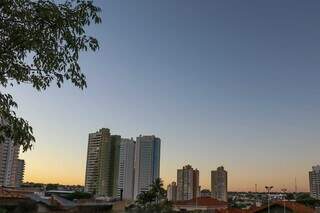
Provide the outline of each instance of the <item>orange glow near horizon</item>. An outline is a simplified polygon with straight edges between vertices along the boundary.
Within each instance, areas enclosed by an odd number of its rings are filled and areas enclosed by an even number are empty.
[[[112,135],[119,135],[123,138],[134,138],[140,135],[155,135],[161,139],[160,172],[165,187],[177,178],[177,169],[189,164],[200,172],[200,184],[202,189],[210,189],[210,172],[223,165],[228,174],[228,191],[254,191],[256,183],[260,192],[265,191],[264,185],[273,186],[273,192],[285,187],[290,192],[295,191],[295,178],[297,183],[297,191],[309,191],[309,172],[314,165],[320,164],[320,98],[320,48],[319,35],[320,1],[308,1],[308,5],[301,1],[174,1],[170,0],[154,1],[93,1],[101,8],[102,24],[85,26],[85,34],[95,37],[99,42],[99,51],[81,52],[77,61],[89,87],[80,89],[69,80],[65,80],[61,88],[56,86],[55,78],[46,89],[38,91],[31,82],[9,85],[15,80],[0,81],[1,93],[11,95],[20,108],[12,108],[18,117],[25,119],[32,127],[36,141],[32,150],[20,154],[19,158],[26,162],[24,181],[84,185],[88,142],[88,134],[108,127]],[[32,52],[22,61],[28,65],[32,63]]]
[[[305,162],[298,159],[293,162],[270,162],[266,160],[257,162],[254,161],[254,156],[244,156],[248,159],[238,158],[233,155],[221,157],[232,160],[221,163],[207,163],[212,161],[210,153],[203,153],[202,148],[198,154],[195,150],[193,156],[186,152],[181,152],[178,156],[174,151],[171,155],[167,151],[171,151],[167,143],[162,143],[161,158],[161,168],[160,175],[164,182],[165,188],[171,181],[176,181],[177,169],[185,165],[189,164],[200,171],[200,185],[204,188],[210,189],[210,171],[215,169],[222,164],[228,172],[228,191],[254,191],[256,183],[258,186],[258,191],[264,191],[264,185],[273,185],[276,191],[284,187],[290,191],[294,191],[294,178],[296,177],[297,181],[298,191],[308,191],[308,169],[311,167],[309,162]],[[26,164],[25,173],[25,181],[47,183],[57,183],[71,185],[84,185],[86,158],[86,149],[87,143],[86,138],[87,132],[75,139],[67,134],[57,137],[53,140],[54,135],[50,132],[45,131],[42,137],[38,135],[39,140],[33,150],[21,154],[20,158],[25,160]],[[63,139],[70,141],[82,141],[75,145],[71,142],[58,146],[55,142]],[[190,156],[190,160],[185,160],[184,156]],[[67,136],[71,138],[65,139]]]
[[[67,163],[62,167],[61,165],[53,163],[45,168],[41,162],[33,162],[33,166],[29,167],[28,165],[31,161],[27,159],[27,163],[25,175],[25,182],[50,183],[58,183],[68,185],[84,185],[85,170],[84,166],[71,166]],[[271,185],[275,186],[274,191],[280,191],[280,189],[284,187],[293,193],[294,189],[294,178],[288,180],[286,175],[279,175],[274,178],[272,174],[268,175],[254,175],[248,176],[243,172],[235,170],[236,171],[228,170],[228,191],[255,191],[255,184],[257,184],[259,192],[264,192],[264,185]],[[176,180],[176,171],[166,171],[166,168],[161,168],[161,174],[165,188],[170,183]],[[204,171],[200,171],[200,181],[201,189],[210,189],[210,170]],[[308,191],[308,179],[307,175],[297,176],[298,191]],[[166,173],[170,173],[170,175],[165,175]],[[286,182],[288,184],[282,184]]]

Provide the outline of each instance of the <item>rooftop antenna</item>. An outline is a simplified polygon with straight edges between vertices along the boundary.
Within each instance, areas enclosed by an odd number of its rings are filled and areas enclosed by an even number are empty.
[[[295,179],[295,194],[297,194],[297,185],[296,176]]]

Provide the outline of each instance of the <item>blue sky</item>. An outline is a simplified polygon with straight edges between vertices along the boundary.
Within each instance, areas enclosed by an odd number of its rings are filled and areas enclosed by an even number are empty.
[[[200,170],[200,184],[204,187],[210,187],[210,171],[223,164],[229,173],[229,190],[254,190],[255,182],[262,191],[264,185],[273,184],[279,189],[284,186],[293,190],[295,176],[300,190],[308,190],[308,172],[312,165],[319,163],[320,91],[320,41],[320,2],[315,0],[305,2],[293,0],[244,1],[228,0],[220,1],[170,0],[108,1],[96,0],[96,4],[102,8],[102,24],[89,27],[88,32],[98,38],[100,45],[99,52],[82,54],[80,61],[88,82],[88,88],[82,91],[66,83],[61,90],[53,86],[41,94],[28,86],[10,88],[19,104],[19,114],[24,116],[33,125],[37,142],[33,150],[21,155],[26,159],[26,179],[30,181],[74,183],[84,184],[84,177],[88,133],[103,127],[110,128],[113,134],[120,134],[124,137],[135,137],[141,134],[154,134],[162,139],[161,166],[161,176],[167,183],[176,179],[176,169],[188,163]]]

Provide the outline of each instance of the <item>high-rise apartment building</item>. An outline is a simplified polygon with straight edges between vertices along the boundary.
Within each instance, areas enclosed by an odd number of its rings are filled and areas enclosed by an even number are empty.
[[[193,172],[193,198],[199,197],[200,196],[201,188],[200,190],[199,179],[199,170],[195,169]]]
[[[213,198],[215,198],[219,200],[227,202],[227,171],[225,171],[223,166],[219,166],[216,171],[211,171],[211,190]]]
[[[98,176],[97,195],[105,196],[114,198],[118,196],[118,186],[119,166],[120,148],[121,136],[117,135],[111,135],[106,142],[101,145],[99,157],[98,168],[99,171]]]
[[[133,194],[134,196],[134,173],[135,141],[132,139],[121,139],[120,148],[119,172],[119,176],[118,187],[119,197],[122,192],[122,198],[125,200],[132,200],[134,199]]]
[[[173,182],[167,186],[167,198],[170,202],[171,201],[175,202],[177,199],[177,186],[176,182]]]
[[[16,181],[15,185],[18,187],[20,187],[23,182],[24,177],[25,165],[25,161],[20,159],[19,158],[17,165],[16,176],[16,180],[14,181]]]
[[[98,181],[99,167],[100,150],[102,145],[102,143],[107,143],[107,141],[110,141],[110,137],[111,137],[109,129],[104,128],[97,131],[99,132],[91,133],[90,132],[88,140],[87,157],[86,167],[85,184],[85,191],[94,194],[96,194]]]
[[[6,186],[13,187],[17,186],[17,179],[18,165],[19,147],[18,145],[14,145],[14,143],[11,139],[7,138],[6,137],[4,143],[0,143],[0,185],[2,186]]]
[[[141,136],[137,137],[135,151],[135,174],[134,183],[135,181],[134,188],[134,198],[136,198],[141,192],[149,190],[152,183],[155,179],[159,178],[160,168],[160,148],[161,140],[153,135],[151,136]]]
[[[89,134],[88,144],[87,159],[86,170],[85,185],[85,189],[87,192],[101,196],[116,197],[118,193],[118,186],[119,164],[120,145],[121,137],[116,135],[111,135],[110,130],[106,128],[101,128],[98,132]]]
[[[199,171],[196,169],[194,170],[191,165],[187,165],[182,168],[183,169],[178,169],[177,172],[177,200],[190,200],[199,196],[200,191],[199,182]]]
[[[310,192],[310,196],[316,199],[320,199],[320,165],[317,165],[312,167],[312,171],[309,172],[309,178]]]

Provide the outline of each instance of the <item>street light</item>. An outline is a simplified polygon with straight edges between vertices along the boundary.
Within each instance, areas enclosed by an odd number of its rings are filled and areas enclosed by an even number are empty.
[[[281,190],[285,195],[287,190],[286,188],[282,188]],[[285,200],[286,199],[283,199],[284,205],[284,213],[286,213]]]
[[[265,186],[266,189],[268,193],[268,213],[270,213],[270,191],[272,190],[273,186]]]

